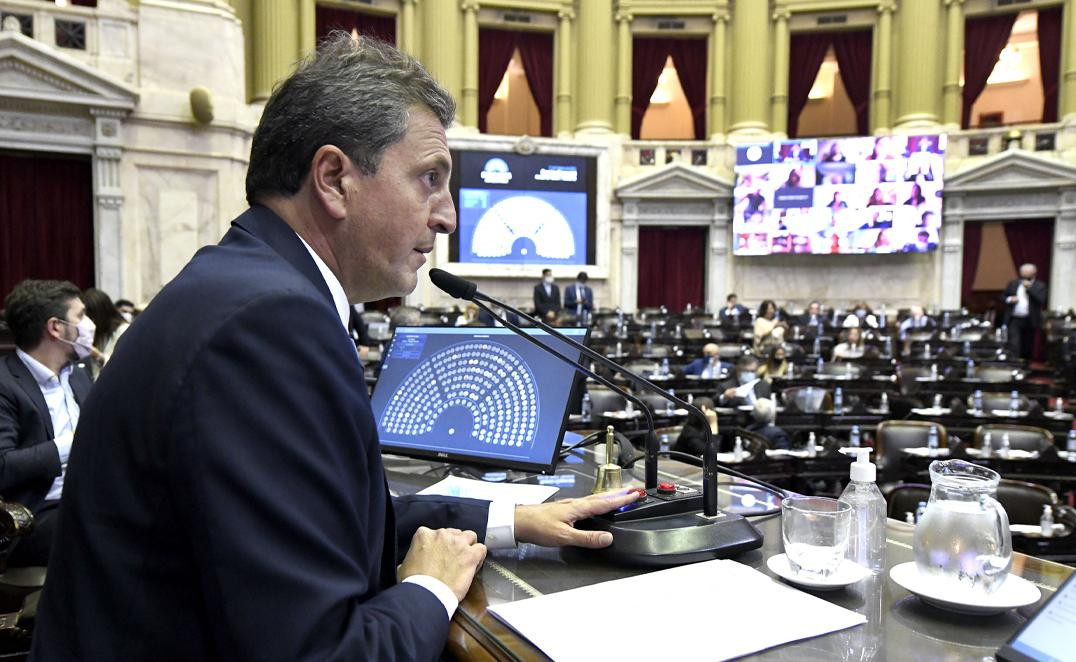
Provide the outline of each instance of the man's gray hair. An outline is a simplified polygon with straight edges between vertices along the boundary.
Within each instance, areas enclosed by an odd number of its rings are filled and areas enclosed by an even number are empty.
[[[755,403],[752,415],[757,422],[767,424],[771,424],[775,421],[776,413],[776,408],[773,400],[766,398],[759,398]]]
[[[260,196],[274,194],[289,196],[298,192],[309,170],[313,156],[323,145],[335,145],[348,155],[364,175],[376,174],[383,152],[405,135],[408,123],[408,110],[416,106],[428,108],[447,129],[455,116],[455,103],[450,94],[439,85],[418,60],[382,41],[366,36],[356,39],[343,31],[335,31],[309,56],[299,63],[296,71],[277,86],[266,105],[253,138],[246,183],[247,201],[253,205]]]

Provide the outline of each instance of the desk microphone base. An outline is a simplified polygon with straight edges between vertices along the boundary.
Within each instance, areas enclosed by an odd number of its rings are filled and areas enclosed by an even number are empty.
[[[611,531],[614,540],[612,546],[596,551],[615,563],[633,565],[665,567],[731,557],[762,546],[763,536],[750,522],[740,515],[721,512],[714,518],[707,518],[699,511],[623,521],[613,521],[607,518],[597,517],[577,522],[576,526],[581,529]]]

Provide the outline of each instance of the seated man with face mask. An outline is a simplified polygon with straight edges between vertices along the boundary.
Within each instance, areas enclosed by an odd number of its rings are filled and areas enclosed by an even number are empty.
[[[724,377],[731,369],[730,364],[720,360],[718,344],[708,342],[703,348],[703,357],[693,360],[684,367],[683,375],[697,376],[703,379],[716,379]]]
[[[768,382],[758,377],[759,362],[756,357],[749,355],[740,357],[731,376],[720,384],[717,391],[717,402],[720,406],[735,407],[746,405],[753,405],[758,398],[770,398],[772,394],[771,386]]]
[[[42,566],[47,564],[69,455],[80,411],[92,385],[86,363],[75,363],[90,356],[95,330],[94,324],[86,314],[79,289],[69,282],[36,280],[25,280],[15,287],[4,302],[5,320],[13,333],[16,350],[0,359],[0,497],[27,506],[35,515],[33,531],[16,544],[8,560],[9,567]]]

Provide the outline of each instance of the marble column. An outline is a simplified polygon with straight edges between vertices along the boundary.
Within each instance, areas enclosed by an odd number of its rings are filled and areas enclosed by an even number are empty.
[[[299,0],[299,41],[300,55],[304,56],[314,50],[317,44],[316,23],[316,4],[315,0]]]
[[[633,18],[632,13],[621,10],[616,13],[617,31],[617,46],[615,112],[615,124],[617,133],[630,137],[632,120],[632,77],[633,61],[632,36],[631,25]]]
[[[253,73],[254,86],[253,95],[254,100],[263,100],[268,99],[276,82],[284,78],[290,73],[299,53],[299,8],[294,0],[263,0],[251,14],[254,26]]]
[[[478,25],[477,14],[479,7],[477,0],[463,0],[460,7],[463,11],[463,83],[460,107],[461,121],[464,126],[477,129],[479,125],[479,117],[478,90],[479,86],[478,73]]]
[[[898,40],[897,59],[897,86],[895,95],[897,106],[895,128],[922,129],[934,129],[938,127],[939,92],[938,69],[939,38],[941,23],[941,4],[936,0],[901,0],[897,14],[897,30]]]
[[[773,93],[771,101],[771,130],[775,133],[787,136],[787,130],[790,38],[788,22],[791,15],[789,8],[783,4],[777,4],[772,15],[774,23],[773,56]]]
[[[1060,69],[1059,110],[1058,117],[1069,122],[1076,122],[1076,0],[1065,0],[1063,7],[1063,13],[1062,22],[1063,30],[1061,47],[1062,51],[1062,65]]]
[[[434,78],[456,99],[461,99],[463,71],[463,29],[460,5],[452,0],[435,0],[423,2],[421,12],[423,28],[422,43],[422,61]],[[462,109],[458,107],[456,113],[461,113]]]
[[[398,45],[400,49],[412,55],[417,55],[419,54],[416,36],[415,0],[402,0],[400,5]]]
[[[709,125],[710,139],[721,141],[726,130],[726,84],[725,77],[726,55],[726,37],[727,23],[729,18],[727,7],[722,7],[712,15],[713,24],[710,37],[709,52],[710,97],[709,102]]]
[[[946,131],[956,131],[960,129],[962,110],[962,91],[960,80],[963,65],[964,25],[963,0],[946,0],[946,36],[945,65],[943,91],[943,111],[942,118]]]
[[[639,236],[638,203],[633,201],[624,203],[620,242],[620,307],[627,312],[636,311],[638,295],[638,248]]]
[[[892,44],[893,16],[896,6],[894,0],[880,0],[878,7],[878,18],[875,30],[874,49],[875,58],[873,82],[872,127],[875,134],[888,132],[892,125],[891,109],[893,48]]]
[[[126,296],[135,296],[125,282],[123,268],[123,231],[122,216],[124,197],[120,176],[123,153],[122,121],[127,112],[118,110],[90,109],[95,123],[95,143],[93,155],[93,176],[95,243],[94,250],[96,287],[115,297]]]
[[[768,119],[771,115],[769,107],[769,49],[764,46],[772,43],[770,32],[770,18],[767,2],[755,0],[738,0],[733,8],[731,17],[732,65],[730,98],[731,102],[730,134],[760,135],[769,131]]]
[[[561,138],[570,138],[574,124],[572,116],[572,23],[575,18],[574,8],[564,7],[558,13],[559,24],[556,36],[557,44],[556,69],[557,73],[556,80],[556,107],[555,128],[557,136]]]
[[[1070,187],[1059,191],[1060,203],[1059,212],[1055,222],[1054,245],[1051,260],[1050,287],[1048,294],[1048,305],[1050,309],[1066,310],[1076,307],[1076,290],[1073,285],[1076,278],[1076,187]]]
[[[577,57],[575,69],[578,73],[577,82],[577,133],[611,134],[613,130],[614,64],[614,37],[612,0],[587,0],[578,4]]]

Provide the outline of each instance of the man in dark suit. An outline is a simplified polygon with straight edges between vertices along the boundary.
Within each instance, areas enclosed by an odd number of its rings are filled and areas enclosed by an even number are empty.
[[[814,328],[825,322],[822,312],[820,302],[816,300],[810,302],[805,312],[797,318],[796,324],[802,326]]]
[[[594,307],[593,290],[587,285],[588,277],[586,271],[581,271],[577,276],[576,282],[566,287],[564,297],[564,309],[575,316],[577,323],[584,325],[588,323]]]
[[[534,286],[533,296],[535,315],[547,322],[554,322],[562,307],[559,287],[555,284],[551,269],[542,270],[542,281]]]
[[[31,533],[17,542],[7,562],[13,566],[42,566],[47,564],[70,451],[82,404],[89,393],[92,383],[89,373],[77,360],[89,356],[95,327],[85,312],[79,289],[70,282],[27,280],[17,285],[5,299],[5,317],[14,337],[16,350],[0,359],[0,494],[5,500],[22,503],[34,513],[35,521]]]
[[[765,437],[773,449],[791,449],[791,442],[786,432],[781,428],[775,425],[776,409],[774,401],[769,398],[760,398],[755,402],[752,414],[754,422],[748,425],[746,429],[760,434]]]
[[[726,306],[720,310],[719,315],[722,321],[730,320],[735,321],[744,320],[744,322],[749,322],[748,315],[748,311],[746,307],[738,303],[738,296],[734,293],[727,294]]]
[[[703,348],[703,357],[693,360],[684,367],[683,372],[684,376],[695,376],[706,379],[717,379],[728,373],[731,369],[731,365],[720,360],[718,344],[708,342]]]
[[[83,408],[45,590],[38,608],[32,660],[431,660],[440,656],[457,603],[466,593],[488,545],[545,544],[609,545],[611,535],[574,529],[576,520],[628,504],[633,495],[601,496],[530,506],[448,498],[412,497],[390,499],[373,417],[354,343],[347,333],[348,304],[410,293],[437,235],[455,230],[455,212],[448,186],[451,164],[444,128],[454,119],[454,102],[417,61],[381,42],[336,33],[274,90],[254,135],[247,178],[248,211],[237,218],[219,245],[203,248],[133,323]]]
[[[1009,282],[1003,294],[1005,306],[1005,322],[1008,327],[1008,338],[1011,349],[1024,359],[1030,359],[1035,333],[1041,328],[1043,320],[1043,312],[1047,299],[1046,285],[1036,279],[1037,267],[1031,264],[1024,264],[1019,269],[1020,277]]]
[[[772,394],[771,386],[767,381],[758,377],[758,359],[750,355],[745,355],[740,357],[732,374],[724,381],[719,384],[717,391],[717,403],[722,406],[729,407],[736,407],[746,405],[753,405],[756,400],[762,398],[770,398]],[[747,390],[746,385],[754,382],[753,386]],[[745,388],[746,393],[741,393]]]

